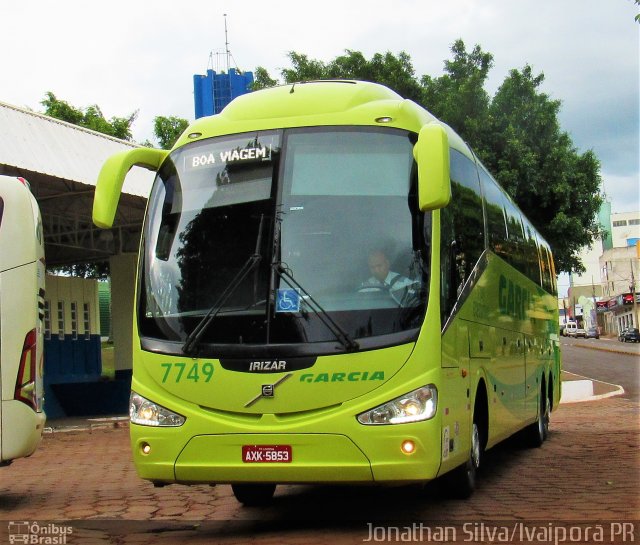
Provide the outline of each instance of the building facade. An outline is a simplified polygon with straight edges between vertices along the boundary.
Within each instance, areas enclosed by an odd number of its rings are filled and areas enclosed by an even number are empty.
[[[639,298],[640,242],[640,212],[611,213],[609,203],[604,203],[599,215],[599,220],[605,235],[582,253],[581,257],[586,270],[582,275],[570,275],[570,285],[567,298],[562,302],[567,318],[575,320],[582,326],[597,325],[602,333],[617,335],[625,327],[638,327],[639,322],[638,309]]]

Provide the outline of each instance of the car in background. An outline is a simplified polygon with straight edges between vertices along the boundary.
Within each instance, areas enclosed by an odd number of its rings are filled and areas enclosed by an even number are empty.
[[[586,329],[585,338],[592,338],[599,339],[599,329],[596,327],[590,327]]]
[[[570,321],[565,324],[565,325],[563,333],[564,336],[575,337],[577,333],[578,328],[576,322],[572,322]]]
[[[640,331],[636,328],[627,328],[622,330],[618,338],[619,341],[624,342],[640,342]]]

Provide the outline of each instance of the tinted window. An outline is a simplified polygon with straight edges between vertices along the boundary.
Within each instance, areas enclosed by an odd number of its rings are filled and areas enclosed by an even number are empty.
[[[526,275],[526,258],[523,228],[520,212],[512,201],[508,197],[504,197],[505,210],[507,223],[507,251],[504,257],[511,265],[522,273]]]
[[[480,185],[476,167],[474,162],[456,150],[451,150],[451,169],[452,193],[451,210],[453,214],[454,230],[459,249],[463,253],[466,265],[465,270],[467,274],[475,264],[484,250],[484,223]]]
[[[479,171],[485,203],[485,211],[487,219],[488,241],[489,246],[496,254],[505,259],[508,251],[508,240],[504,207],[504,196],[502,190],[489,174],[481,167]]]
[[[484,229],[484,221],[479,180],[475,163],[457,150],[451,149],[450,153],[452,198],[450,204],[441,211],[441,308],[443,324],[450,314],[461,290],[485,248]]]
[[[540,254],[540,265],[542,280],[542,286],[544,290],[555,295],[557,291],[555,273],[555,269],[550,248],[543,242],[539,242]]]
[[[536,238],[535,230],[525,217],[523,217],[524,230],[525,234],[525,264],[526,270],[525,274],[533,281],[537,284],[541,285],[540,267],[539,260],[539,251]]]

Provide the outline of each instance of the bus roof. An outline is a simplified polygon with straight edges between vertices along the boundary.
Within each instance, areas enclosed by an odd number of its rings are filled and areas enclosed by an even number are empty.
[[[44,249],[42,237],[42,226],[37,202],[24,181],[14,177],[0,175],[0,200],[2,200],[2,213],[0,219],[0,272],[35,261],[44,257]]]
[[[376,83],[348,80],[323,80],[294,83],[261,90],[239,96],[223,109],[220,114],[201,118],[191,125],[176,143],[176,148],[191,141],[222,135],[262,130],[296,127],[320,126],[358,125],[395,127],[417,132],[427,123],[439,123],[447,128],[451,145],[469,154],[466,146],[455,132],[438,120],[429,112],[411,100],[403,99],[399,94],[384,86]]]

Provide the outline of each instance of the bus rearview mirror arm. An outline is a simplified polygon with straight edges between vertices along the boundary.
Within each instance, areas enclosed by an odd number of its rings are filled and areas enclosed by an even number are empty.
[[[418,170],[418,187],[419,207],[421,211],[440,209],[448,204],[451,198],[449,145],[446,130],[439,124],[427,124],[420,130],[418,140],[413,149],[413,154],[416,161]]]
[[[113,224],[118,203],[125,177],[133,166],[140,166],[156,172],[169,151],[143,147],[117,153],[107,159],[102,167],[97,180],[92,213],[94,224],[101,228],[110,228]]]

